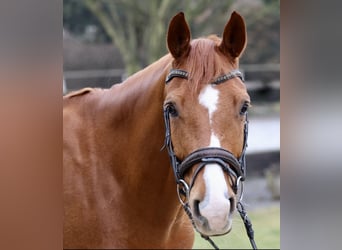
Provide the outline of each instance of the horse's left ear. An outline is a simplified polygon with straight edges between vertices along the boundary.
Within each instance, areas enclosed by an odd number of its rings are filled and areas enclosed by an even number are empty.
[[[232,57],[232,58],[236,58],[239,57],[243,50],[245,49],[246,45],[247,36],[245,23],[241,15],[234,11],[231,15],[230,19],[229,20],[224,29],[221,45],[220,43],[219,47],[222,52]]]

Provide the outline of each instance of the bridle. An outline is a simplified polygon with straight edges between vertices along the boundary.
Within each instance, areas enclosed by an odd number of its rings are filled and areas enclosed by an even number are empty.
[[[247,112],[245,117],[243,146],[240,157],[238,159],[230,152],[222,148],[214,147],[207,147],[198,149],[188,155],[181,162],[177,157],[174,152],[171,138],[170,119],[170,106],[166,105],[164,108],[164,119],[166,132],[165,137],[165,142],[164,146],[167,148],[174,174],[177,186],[177,192],[179,200],[190,219],[195,229],[204,239],[208,240],[215,249],[219,249],[216,245],[209,237],[199,232],[194,222],[191,210],[189,204],[190,191],[198,174],[202,168],[209,164],[216,163],[230,176],[233,181],[233,189],[235,194],[237,194],[240,185],[240,197],[237,203],[237,208],[243,221],[253,249],[257,249],[254,239],[254,233],[251,222],[249,219],[241,202],[243,195],[243,185],[246,175],[246,164],[245,155],[247,146],[248,126]],[[219,77],[209,84],[217,85],[225,82],[238,76],[243,82],[243,74],[237,69]],[[179,69],[171,69],[166,78],[166,84],[176,77],[188,79],[189,72]],[[190,168],[198,163],[189,185],[184,179],[185,174]]]

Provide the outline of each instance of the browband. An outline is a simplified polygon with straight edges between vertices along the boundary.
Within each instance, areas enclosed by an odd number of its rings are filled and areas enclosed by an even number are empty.
[[[175,69],[171,69],[169,73],[166,78],[165,82],[167,83],[173,79],[174,77],[178,77],[186,79],[188,79],[188,72],[184,71],[185,70]]]
[[[237,77],[239,77],[243,82],[244,80],[243,75],[240,71],[236,69],[237,70],[232,70],[232,71],[224,75],[220,76],[214,81],[209,84],[212,84],[217,85],[224,82],[234,78]]]
[[[237,69],[235,69],[228,73],[220,76],[214,81],[209,84],[217,85],[224,82],[234,78],[237,77],[238,77],[243,81],[244,81],[243,74]],[[187,71],[179,69],[171,69],[165,80],[166,84],[171,81],[174,77],[179,77],[184,79],[188,79],[188,77],[189,73]]]

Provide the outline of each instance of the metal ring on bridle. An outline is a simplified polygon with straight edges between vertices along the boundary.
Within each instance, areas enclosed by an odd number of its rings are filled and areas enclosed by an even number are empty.
[[[237,190],[239,190],[239,184],[241,187],[240,186],[239,198],[239,202],[241,202],[243,198],[244,190],[244,186],[243,177],[241,176],[239,176],[236,183]]]
[[[177,184],[177,192],[178,198],[180,202],[183,206],[186,206],[187,202],[188,204],[189,198],[189,187],[186,182],[182,179],[181,178]],[[185,202],[182,198],[182,196],[185,196]],[[185,193],[184,194],[180,194],[181,190]],[[182,184],[182,188],[181,186]]]

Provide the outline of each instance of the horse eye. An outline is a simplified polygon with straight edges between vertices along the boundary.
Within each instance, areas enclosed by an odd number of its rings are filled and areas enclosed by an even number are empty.
[[[178,116],[178,112],[174,104],[172,103],[168,103],[166,109],[167,107],[168,112],[172,117],[176,117]]]
[[[248,110],[249,104],[248,102],[245,102],[242,107],[240,111],[240,115],[245,115],[246,114]]]

